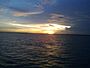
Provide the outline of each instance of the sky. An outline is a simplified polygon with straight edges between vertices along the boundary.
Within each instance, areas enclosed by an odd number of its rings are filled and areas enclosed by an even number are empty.
[[[90,34],[90,7],[89,9],[90,4],[90,0],[0,0],[0,31],[4,31],[19,32],[23,32],[40,33],[46,33],[50,34],[57,33],[62,34],[60,33],[67,34]],[[67,28],[69,27],[69,29],[65,29]]]

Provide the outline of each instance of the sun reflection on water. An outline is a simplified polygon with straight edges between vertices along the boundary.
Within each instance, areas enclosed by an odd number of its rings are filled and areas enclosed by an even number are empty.
[[[46,58],[41,60],[43,61],[40,61],[45,63],[40,66],[44,67],[53,67],[54,66],[63,67],[64,65],[62,61],[63,60],[57,60],[57,58],[62,58],[62,54],[64,53],[63,49],[60,49],[64,47],[63,44],[62,40],[61,42],[58,42],[55,36],[56,35],[47,35],[43,37],[38,37],[38,41],[36,38],[35,40],[36,42],[36,40],[41,43],[42,43],[42,44],[39,51],[40,51],[40,53],[41,57]],[[36,48],[36,50],[37,50],[37,49]]]

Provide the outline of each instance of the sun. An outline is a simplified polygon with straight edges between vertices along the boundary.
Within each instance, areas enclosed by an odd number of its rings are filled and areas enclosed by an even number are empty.
[[[55,31],[45,31],[42,33],[47,34],[55,34]]]
[[[49,31],[48,34],[54,34],[54,32],[53,31]]]

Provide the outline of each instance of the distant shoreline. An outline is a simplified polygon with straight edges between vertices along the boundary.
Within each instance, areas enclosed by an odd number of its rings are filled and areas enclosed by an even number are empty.
[[[18,32],[5,32],[1,31],[0,33],[10,33],[23,34],[34,34],[45,35],[49,35],[51,34],[47,34],[35,33],[30,33]],[[89,34],[53,34],[56,35],[71,35],[74,36],[72,35],[77,36],[90,36]]]

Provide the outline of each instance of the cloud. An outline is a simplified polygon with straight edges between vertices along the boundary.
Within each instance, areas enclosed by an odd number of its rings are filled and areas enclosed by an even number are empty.
[[[48,28],[49,26],[52,30],[53,27],[54,30],[59,30],[62,29],[60,30],[67,28],[71,28],[71,26],[62,25],[58,24],[53,24],[51,23],[47,24],[49,23],[43,24],[23,24],[13,23],[9,23],[9,25],[10,25],[23,28],[34,28],[38,29],[36,28],[41,29],[45,29],[50,30]],[[57,29],[55,29],[55,28],[56,28]]]
[[[59,31],[63,31],[67,29],[65,28],[71,28],[71,26],[62,25],[56,24],[27,24],[29,25],[24,24],[10,23],[8,24],[11,25],[20,29],[16,29],[17,32],[24,32],[38,33],[46,33],[51,34],[56,33],[59,29]],[[17,31],[17,30],[18,30],[19,31]]]
[[[6,15],[19,16],[24,16],[35,15],[40,14],[44,12],[44,7],[39,1],[35,1],[31,0],[33,1],[23,0],[22,2],[18,3],[18,0],[14,1],[15,0],[11,1],[11,0],[5,5],[2,5],[0,8],[0,14],[4,14],[4,16],[6,12],[8,14]],[[36,2],[37,2],[37,3],[36,4]]]
[[[61,23],[61,24],[65,22],[65,16],[61,14],[54,13],[53,12],[48,20],[49,23]]]
[[[27,16],[40,14],[44,12],[45,6],[45,5],[49,5],[48,6],[53,3],[53,4],[57,1],[55,0],[42,0],[32,1],[34,0],[30,1],[26,0],[25,1],[23,0],[22,3],[21,1],[19,5],[18,0],[14,1],[15,0],[11,1],[7,1],[9,2],[5,5],[1,7],[5,7],[4,10],[1,10],[0,8],[0,11],[6,11],[8,15],[9,13],[10,15],[19,17],[20,16]],[[36,2],[37,2],[37,3],[36,4]],[[10,3],[10,4],[9,5],[9,3]],[[32,3],[33,3],[33,4],[32,5]],[[5,10],[6,9],[8,10]]]
[[[0,10],[0,15],[4,15],[2,16],[6,15],[11,16],[18,16],[16,17],[22,16],[26,16],[35,15],[42,14],[44,11],[40,9],[39,8],[31,11],[26,12],[17,10],[14,10],[9,8],[5,8],[1,7]]]
[[[27,16],[34,15],[41,14],[45,11],[41,11],[31,12],[23,12],[15,11],[11,13],[13,14],[11,15],[16,16]]]
[[[50,4],[50,0],[43,0],[43,4]]]
[[[51,13],[51,18],[55,19],[56,18],[64,18],[65,16],[61,14],[57,14],[53,13],[52,15]]]
[[[51,5],[55,4],[57,0],[42,0],[42,4],[45,5]]]

